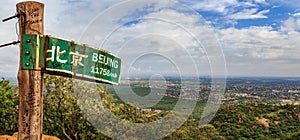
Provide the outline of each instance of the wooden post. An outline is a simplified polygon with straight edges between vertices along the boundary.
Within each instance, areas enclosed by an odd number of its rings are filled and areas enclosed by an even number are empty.
[[[26,2],[22,2],[17,4],[17,14],[20,14],[19,21],[20,38],[21,42],[20,47],[20,64],[18,73],[19,93],[19,109],[18,132],[18,140],[42,140],[42,133],[43,111],[43,76],[41,71],[25,70],[21,70],[22,60],[22,42],[23,34],[40,34],[38,35],[44,34],[44,4],[31,1]]]

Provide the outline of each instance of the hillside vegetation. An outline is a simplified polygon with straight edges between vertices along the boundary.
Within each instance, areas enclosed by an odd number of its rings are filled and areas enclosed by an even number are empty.
[[[44,113],[43,133],[59,137],[61,139],[111,139],[102,133],[90,123],[98,121],[98,116],[107,117],[101,106],[105,105],[108,109],[121,119],[136,123],[145,123],[161,119],[168,114],[179,113],[170,111],[176,103],[177,99],[169,97],[164,97],[160,103],[152,108],[162,112],[143,111],[133,104],[124,104],[111,94],[107,93],[110,91],[107,87],[95,85],[96,88],[90,88],[88,84],[83,82],[60,77],[45,75]],[[231,103],[227,103],[222,105],[211,122],[203,127],[198,126],[202,111],[204,107],[205,103],[199,102],[196,107],[193,113],[183,125],[177,130],[163,139],[296,139],[300,138],[300,112],[299,105],[287,104],[265,104],[258,102],[248,102],[235,104]],[[18,109],[18,93],[14,93],[16,88],[10,85],[8,80],[2,79],[0,82],[0,135],[11,135],[17,131]],[[152,137],[164,130],[153,130],[153,133],[137,135],[141,130],[132,129],[123,129],[125,132],[118,132],[118,138],[123,139],[141,139],[144,137]],[[119,122],[102,122],[103,125],[115,125],[111,128],[107,128],[104,134],[115,135],[113,128],[121,126]],[[174,120],[170,120],[170,124],[164,126],[166,130],[169,126],[185,119],[176,116]],[[97,94],[102,100],[101,103],[94,98]],[[95,114],[82,113],[92,109]],[[73,90],[75,85],[77,90]]]

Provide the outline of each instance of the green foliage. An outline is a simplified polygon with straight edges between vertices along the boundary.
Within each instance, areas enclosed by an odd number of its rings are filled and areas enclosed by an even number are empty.
[[[223,140],[224,138],[220,135],[218,131],[213,125],[209,124],[202,127],[186,125],[181,126],[180,128],[170,135],[164,138],[165,139],[196,139],[207,140],[205,139]]]
[[[295,105],[287,104],[283,105],[273,104],[264,104],[255,102],[249,103],[233,104],[225,104],[221,106],[213,120],[212,123],[220,133],[223,137],[224,135],[226,139],[239,139],[243,138],[248,139],[284,139],[295,138],[300,131],[299,127],[300,123],[298,116],[299,111],[300,113],[299,105]],[[263,120],[266,120],[264,125],[263,122]],[[262,122],[259,121],[260,119]]]
[[[135,125],[135,124],[152,122],[168,114],[173,114],[168,112],[160,113],[154,113],[145,111],[141,111],[137,106],[130,104],[119,104],[121,103],[115,104],[116,100],[112,94],[107,94],[108,88],[98,86],[97,92],[89,92],[87,93],[85,88],[81,88],[77,90],[75,94],[76,94],[80,107],[85,114],[85,115],[89,120],[95,127],[100,129],[107,135],[111,137],[122,139],[142,139],[146,137],[151,138],[158,134],[162,133],[169,128],[175,125],[179,118],[175,116],[173,120],[169,120],[170,124],[161,126],[161,124],[155,125]],[[100,93],[101,100],[96,94],[93,93]],[[145,130],[151,130],[147,132],[149,133],[144,133]],[[154,129],[157,127],[162,129]]]
[[[44,134],[53,135],[63,139],[109,139],[96,129],[102,129],[104,133],[112,137],[139,139],[137,134],[142,130],[135,127],[131,127],[129,123],[145,123],[155,121],[166,114],[155,114],[148,112],[142,112],[136,106],[127,104],[115,104],[116,100],[112,94],[108,94],[108,88],[106,87],[67,78],[63,78],[59,77],[46,75],[45,78],[44,112]],[[108,112],[110,112],[118,118],[122,120],[127,120],[128,122],[123,122],[112,118]],[[177,123],[169,123],[175,125]],[[144,133],[139,133],[144,136]],[[156,133],[156,130],[152,131]],[[176,119],[172,121],[177,121]]]
[[[177,98],[165,97],[156,105],[152,108],[163,110],[161,113],[155,113],[140,110],[137,105],[127,104],[121,102],[112,94],[108,94],[111,90],[107,87],[61,77],[45,75],[44,100],[44,112],[43,133],[59,137],[61,139],[111,139],[103,134],[113,137],[117,137],[120,139],[135,139],[152,138],[157,135],[167,133],[169,129],[178,125],[179,129],[162,139],[211,139],[215,140],[230,139],[299,139],[300,136],[299,105],[287,104],[265,104],[254,102],[235,104],[226,103],[221,106],[211,123],[200,128],[198,126],[205,103],[199,102],[186,122],[181,127],[179,123],[186,120],[178,113],[171,111],[178,100]],[[8,80],[2,79],[0,82],[0,134],[12,134],[17,131],[17,126],[18,112],[17,108],[18,102],[18,94],[14,93],[15,90],[9,84]],[[148,126],[139,125],[133,126],[129,124],[144,124],[156,121],[165,117],[168,115],[172,115],[167,122],[159,125]],[[268,127],[257,120],[265,119],[268,124]],[[144,92],[143,89],[135,89],[136,92]],[[114,116],[119,119],[113,119],[110,113]],[[151,130],[145,134],[144,130]],[[138,95],[148,95],[142,93]]]
[[[12,92],[13,88],[12,87],[9,83],[9,81],[2,78],[0,81],[0,103],[1,101],[0,108],[0,135],[5,134],[10,134],[10,135],[17,131],[18,113],[17,104],[18,106],[18,95]]]
[[[73,86],[74,84],[71,78],[61,78],[61,77],[45,75],[45,85],[44,106],[44,112],[43,133],[46,134],[56,136],[62,139],[71,139],[78,140],[90,138],[93,139],[97,138],[100,133],[91,125],[83,115],[81,110],[77,104],[77,100],[73,94],[74,89]]]
[[[137,106],[128,104],[116,104],[116,98],[114,98],[112,94],[108,94],[108,88],[90,83],[86,83],[66,78],[60,78],[52,76],[45,76],[45,84],[44,111],[44,133],[56,136],[62,139],[108,139],[95,128],[101,129],[106,135],[113,137],[117,137],[121,139],[135,139],[152,138],[157,135],[166,133],[175,126],[179,127],[178,122],[184,122],[178,113],[166,111],[161,113],[156,113],[144,111],[141,111]],[[130,124],[146,123],[153,122],[167,115],[171,116],[169,120],[165,120],[168,124],[146,125],[132,125]],[[204,136],[189,130],[190,135],[194,134],[195,138],[199,136]],[[168,138],[174,138],[181,134],[174,133],[174,136]],[[111,114],[115,115],[117,118],[112,118]],[[148,130],[148,133],[144,133],[144,130]],[[180,129],[178,133],[182,132]],[[213,136],[216,133],[212,133]]]

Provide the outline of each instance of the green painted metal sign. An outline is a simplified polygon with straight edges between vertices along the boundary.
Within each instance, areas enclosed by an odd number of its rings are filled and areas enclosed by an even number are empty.
[[[40,70],[46,73],[58,75],[63,76],[81,78],[86,80],[112,84],[118,84],[120,80],[121,59],[114,55],[102,49],[93,48],[86,45],[80,44],[73,41],[69,41],[61,39],[47,35],[38,35],[24,34],[22,42],[23,46],[22,53],[22,69],[27,70]]]

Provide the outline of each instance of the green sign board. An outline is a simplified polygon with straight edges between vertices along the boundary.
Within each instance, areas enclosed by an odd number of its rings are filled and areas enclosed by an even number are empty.
[[[121,59],[114,55],[106,51],[101,49],[93,48],[83,44],[79,44],[73,41],[69,41],[46,35],[38,35],[24,34],[22,42],[23,45],[22,50],[22,69],[27,70],[40,70],[47,73],[52,74],[64,76],[80,78],[92,81],[101,82],[101,83],[118,84],[120,80]]]

